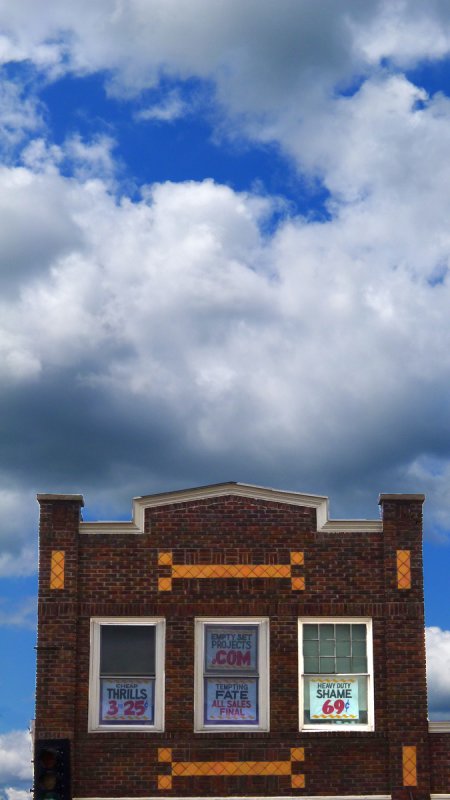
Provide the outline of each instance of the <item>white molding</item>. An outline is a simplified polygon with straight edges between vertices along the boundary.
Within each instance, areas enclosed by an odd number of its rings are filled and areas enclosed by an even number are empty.
[[[214,735],[231,732],[266,732],[270,730],[270,681],[269,672],[270,666],[269,617],[226,617],[203,617],[195,619],[195,669],[194,692],[194,732],[209,733]],[[239,625],[259,625],[258,656],[259,688],[258,696],[259,710],[259,725],[213,725],[205,725],[203,716],[204,702],[204,632],[206,624]]]
[[[381,520],[374,520],[356,519],[354,520],[330,520],[326,522],[320,530],[324,532],[335,533],[341,533],[356,532],[360,533],[383,532],[383,524]]]
[[[298,619],[298,663],[299,729],[303,734],[333,732],[338,734],[342,732],[364,731],[369,732],[374,731],[374,676],[372,619],[365,617],[313,617],[305,616]],[[365,624],[367,632],[366,636],[367,650],[367,673],[368,687],[367,691],[368,719],[368,724],[335,725],[331,723],[322,725],[304,724],[304,691],[303,680],[304,676],[303,667],[303,624],[327,624],[325,623],[340,624]]]
[[[165,619],[160,617],[92,617],[90,621],[90,655],[89,688],[88,732],[143,733],[155,732],[160,733],[164,731],[165,704]],[[155,627],[155,656],[154,723],[147,725],[100,725],[98,718],[100,703],[100,630],[102,625],[146,625]]]
[[[106,521],[99,521],[95,522],[80,522],[80,533],[85,534],[141,534],[142,530],[137,527],[133,522],[129,521],[120,522]]]
[[[429,721],[428,726],[429,733],[450,733],[450,721]],[[447,796],[450,797],[450,794]]]
[[[329,520],[329,497],[281,490],[241,483],[228,482],[219,484],[137,497],[133,499],[132,521],[126,522],[101,521],[80,523],[80,534],[131,534],[142,533],[144,529],[146,509],[213,498],[228,496],[238,496],[316,509],[317,530],[332,533],[355,532],[382,532],[382,520]]]

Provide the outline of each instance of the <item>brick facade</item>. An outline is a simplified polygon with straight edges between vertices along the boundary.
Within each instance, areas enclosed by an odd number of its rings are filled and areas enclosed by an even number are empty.
[[[132,523],[81,523],[82,496],[41,495],[39,611],[36,722],[36,738],[69,738],[72,746],[73,797],[78,798],[391,796],[397,800],[428,800],[430,793],[450,795],[450,733],[430,734],[427,721],[422,568],[422,495],[381,495],[382,521],[328,521],[326,498],[278,492],[237,484],[225,484],[214,487],[137,499]],[[270,629],[270,730],[194,731],[194,700],[195,618],[267,618]],[[165,622],[165,722],[163,731],[88,730],[91,618],[163,618]],[[371,619],[373,634],[374,730],[299,730],[298,619],[318,618]]]

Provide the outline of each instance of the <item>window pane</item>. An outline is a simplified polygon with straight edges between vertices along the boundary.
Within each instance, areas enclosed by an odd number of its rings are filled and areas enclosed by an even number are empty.
[[[221,672],[221,673],[258,674],[258,626],[228,625],[205,625],[205,670],[206,674]]]
[[[319,642],[315,640],[305,640],[303,644],[303,654],[306,656],[319,656]]]
[[[323,725],[350,726],[356,724],[366,724],[368,720],[367,707],[367,677],[354,678],[350,675],[333,678],[304,677],[304,722],[308,724]]]
[[[331,673],[335,672],[335,658],[324,658],[320,657],[320,673]]]
[[[321,641],[327,639],[334,639],[334,624],[321,624],[319,627],[320,639]]]
[[[350,627],[352,627],[352,639],[355,640],[366,641],[366,625],[362,624],[354,624]]]
[[[305,673],[315,673],[319,672],[319,658],[309,657],[304,657],[304,669]]]
[[[135,680],[130,679],[127,681],[108,678],[101,678],[100,724],[117,725],[131,724],[136,725],[146,725],[154,723],[154,689],[155,679],[141,679]]]
[[[259,725],[258,688],[259,678],[250,678],[230,680],[229,676],[223,677],[205,677],[204,684],[204,725],[231,725]]]
[[[351,656],[351,641],[336,641],[336,656]]]
[[[367,672],[367,658],[352,658],[352,667],[351,672],[356,673],[363,673]]]
[[[304,640],[315,639],[319,639],[318,632],[318,624],[305,624],[303,627],[303,636]]]
[[[336,671],[339,673],[346,673],[351,671],[351,658],[343,657],[337,657],[336,660]]]
[[[101,632],[100,672],[102,676],[115,676],[119,677],[132,676],[155,676],[155,626],[145,625],[101,625]]]
[[[324,640],[320,642],[320,656],[335,656],[335,640]]]
[[[366,642],[364,641],[353,641],[352,646],[352,655],[354,656],[358,656],[365,657],[366,655]]]
[[[350,635],[350,628],[351,628],[350,624],[336,624],[336,641],[350,641],[351,636]]]

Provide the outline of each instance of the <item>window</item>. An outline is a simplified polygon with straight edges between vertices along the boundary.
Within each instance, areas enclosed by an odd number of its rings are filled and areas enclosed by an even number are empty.
[[[311,730],[373,730],[373,676],[372,653],[372,629],[371,620],[358,618],[306,618],[299,621],[300,714],[300,729]]]
[[[91,620],[91,652],[89,706],[89,731],[116,730],[163,730],[164,700],[164,620],[143,618],[96,618]]]
[[[269,626],[268,619],[240,618],[214,619],[196,619],[196,675],[195,698],[195,731],[269,730],[269,679],[268,675],[269,653]]]

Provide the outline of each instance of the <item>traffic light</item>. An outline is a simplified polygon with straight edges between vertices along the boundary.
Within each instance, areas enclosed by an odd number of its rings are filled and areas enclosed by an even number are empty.
[[[42,739],[35,742],[34,771],[34,800],[70,800],[71,796],[70,761],[70,739]]]

